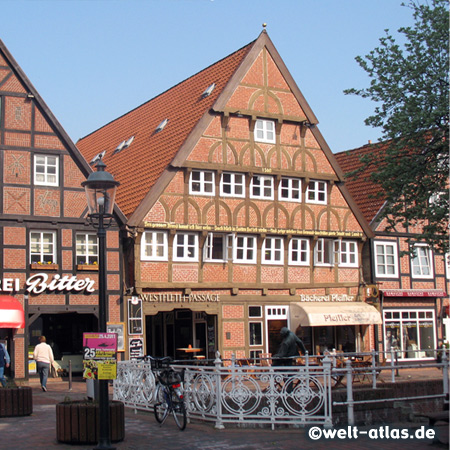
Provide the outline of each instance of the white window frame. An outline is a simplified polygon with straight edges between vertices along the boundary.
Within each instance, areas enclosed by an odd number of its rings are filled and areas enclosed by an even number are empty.
[[[399,268],[398,253],[397,242],[391,241],[374,241],[374,260],[375,274],[377,278],[399,278]],[[393,273],[387,273],[387,267],[393,267]],[[384,258],[384,262],[379,264],[378,259],[379,256]],[[392,253],[387,254],[386,250],[388,247],[393,249]],[[379,270],[379,266],[384,268],[385,273],[381,273]],[[386,259],[389,258],[393,258],[393,263],[387,262]],[[383,249],[382,253],[378,253],[378,248]]]
[[[433,257],[432,252],[428,245],[424,244],[414,244],[414,256],[411,256],[411,277],[417,279],[430,279],[434,277],[433,262]],[[415,273],[415,269],[419,269],[419,273]]]
[[[302,196],[302,180],[298,178],[282,177],[279,184],[279,189],[278,196],[280,201],[301,202]],[[294,182],[298,183],[298,187],[293,187]],[[283,182],[287,182],[287,186],[283,186]],[[283,192],[287,194],[286,196],[283,196]],[[294,194],[299,195],[297,199]]]
[[[49,155],[36,154],[34,157],[34,185],[53,186],[59,186],[59,156],[55,155]],[[38,172],[38,166],[40,169]]]
[[[189,191],[191,195],[195,195],[214,196],[215,194],[215,174],[213,171],[197,170],[192,170],[190,174],[189,181]],[[208,174],[212,175],[211,176],[211,180],[205,180],[205,176]],[[199,179],[193,179],[194,174],[199,174]],[[194,185],[198,184],[199,189],[194,191]],[[211,191],[208,190],[207,187],[211,187]]]
[[[305,203],[323,204],[327,204],[327,192],[328,186],[326,181],[320,180],[310,180],[306,189],[305,198]]]
[[[173,261],[177,261],[198,262],[198,234],[190,232],[177,232],[175,235],[173,245]],[[178,256],[178,249],[182,249],[184,255]]]
[[[257,240],[256,236],[250,235],[234,235],[233,256],[233,262],[244,264],[255,264],[257,260]],[[238,259],[238,251],[243,253],[242,257]],[[250,250],[252,252],[252,256],[250,259],[247,255]]]
[[[261,119],[257,119],[255,123],[254,134],[254,138],[255,142],[272,143],[276,143],[276,131],[275,122],[272,120]]]
[[[209,233],[205,241],[203,257],[205,262],[225,262],[232,259],[232,254],[233,244],[234,238],[232,234]],[[214,258],[214,239],[222,239],[222,258]]]
[[[444,256],[444,261],[446,273],[446,278],[449,279],[450,279],[450,253],[446,253]]]
[[[30,233],[30,254],[29,252],[30,263],[55,264],[57,263],[56,238],[56,231],[45,231],[31,230]],[[51,236],[51,242],[44,242],[44,236],[46,235]],[[32,250],[33,243],[36,243],[38,250],[34,252]],[[46,246],[50,247],[50,251],[45,251]],[[38,260],[36,260],[36,256],[39,256]]]
[[[253,175],[250,185],[250,198],[259,199],[270,200],[274,200],[274,177],[272,176],[261,175],[257,174],[258,175]],[[258,189],[257,188],[261,190],[259,195],[254,194],[254,189]],[[270,189],[270,195],[265,194],[266,189]],[[269,182],[269,185],[266,185],[266,182]],[[256,184],[257,181],[260,184]]]
[[[314,247],[314,266],[334,266],[336,259],[336,250],[335,246],[337,241],[325,238],[319,238],[316,243]]]
[[[289,257],[289,265],[299,265],[310,266],[310,240],[306,238],[293,237],[290,241],[288,249]]]
[[[87,265],[98,264],[98,239],[96,233],[78,232],[76,234],[76,264],[85,264]],[[83,258],[83,262],[79,262],[79,258]],[[78,241],[80,237],[81,242]],[[92,242],[93,239],[96,242]]]
[[[245,197],[245,174],[239,173],[227,172],[223,172],[221,176],[220,187],[220,195],[224,197],[236,197],[241,198]],[[230,176],[230,182],[224,182],[224,175]],[[224,186],[230,186],[230,193],[224,191]],[[236,193],[238,186],[242,189],[241,193]],[[241,178],[241,182],[237,181],[237,178]]]
[[[147,230],[142,234],[141,241],[141,261],[168,261],[168,232],[159,230]],[[158,251],[162,249],[162,254],[158,256]],[[162,242],[157,238],[162,237]]]
[[[281,237],[270,236],[265,238],[263,243],[262,250],[262,264],[271,264],[280,265],[284,264],[284,239]]]
[[[358,244],[356,241],[348,240],[341,240],[335,241],[335,251],[337,250],[336,246],[338,246],[338,251],[339,267],[358,267]]]

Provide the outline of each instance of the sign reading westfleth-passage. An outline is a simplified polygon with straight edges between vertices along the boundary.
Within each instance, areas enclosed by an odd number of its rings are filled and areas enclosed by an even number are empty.
[[[89,379],[110,380],[116,379],[117,375],[117,333],[83,333],[83,378]]]

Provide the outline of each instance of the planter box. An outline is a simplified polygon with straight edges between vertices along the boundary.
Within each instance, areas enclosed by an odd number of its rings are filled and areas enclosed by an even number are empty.
[[[98,403],[83,401],[73,401],[60,403],[56,405],[56,425],[57,441],[72,444],[94,444],[98,442],[99,428],[99,407]],[[122,402],[114,401],[109,401],[111,442],[118,442],[123,440],[125,432],[124,405]]]
[[[0,388],[0,417],[4,417],[23,416],[32,414],[33,410],[32,397],[32,387],[19,387],[7,388]]]
[[[77,264],[77,270],[80,271],[98,271],[98,265],[92,264]]]
[[[30,264],[30,269],[35,270],[42,270],[47,271],[45,270],[53,271],[57,271],[59,268],[58,264],[41,264],[34,263]]]

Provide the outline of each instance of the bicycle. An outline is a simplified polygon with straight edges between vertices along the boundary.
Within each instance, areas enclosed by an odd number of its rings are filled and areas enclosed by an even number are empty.
[[[149,357],[152,369],[155,375],[157,382],[155,397],[156,402],[154,408],[155,419],[162,425],[170,414],[172,413],[176,424],[181,431],[185,429],[187,421],[186,409],[184,402],[184,398],[181,387],[182,379],[182,373],[175,370],[170,366],[171,358],[167,357],[159,358],[155,358]]]

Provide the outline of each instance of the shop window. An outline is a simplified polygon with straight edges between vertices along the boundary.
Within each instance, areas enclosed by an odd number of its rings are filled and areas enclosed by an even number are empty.
[[[256,236],[251,236],[237,235],[234,240],[234,256],[233,261],[239,263],[256,263],[256,250],[257,252],[256,243]]]
[[[97,235],[93,233],[76,233],[76,263],[80,265],[84,264],[89,265],[98,264],[98,244]]]
[[[395,358],[401,359],[434,358],[436,345],[435,338],[435,322],[433,310],[384,310],[384,332],[385,348],[387,358],[391,359],[391,352],[395,352]]]
[[[254,175],[252,178],[250,189],[251,194],[251,198],[273,200],[274,196],[274,176]]]
[[[195,233],[177,233],[175,236],[173,250],[174,251],[173,256],[173,261],[198,261],[198,235]]]
[[[275,125],[274,121],[270,120],[257,119],[255,125],[254,133],[254,137],[255,141],[260,142],[271,143],[275,143]]]
[[[193,170],[190,175],[189,187],[190,189],[190,194],[195,195],[206,195],[213,196],[215,193],[215,181],[214,172],[210,171],[205,171]]]
[[[141,243],[141,260],[151,260],[156,261],[160,260],[165,261],[168,259],[168,245],[167,232],[163,231],[147,231],[142,234]]]
[[[310,248],[309,239],[299,238],[292,238],[289,243],[289,264],[294,265],[310,265]]]
[[[287,201],[300,202],[301,200],[301,180],[297,178],[290,178],[282,177],[279,188],[279,199]]]
[[[311,180],[308,184],[306,191],[306,202],[310,203],[327,204],[327,183],[324,181]]]
[[[59,181],[58,168],[59,160],[58,156],[48,155],[35,155],[34,160],[34,185],[55,186],[59,186]]]
[[[284,260],[284,249],[283,238],[279,237],[267,237],[264,241],[262,251],[262,264],[283,264]]]
[[[56,232],[40,231],[31,231],[30,234],[30,264],[56,264]]]
[[[244,174],[224,172],[221,177],[220,188],[220,192],[221,196],[228,197],[239,197],[241,198],[245,196],[245,178]]]
[[[217,233],[209,233],[207,237],[204,249],[204,261],[213,261],[224,262],[232,259],[233,235],[229,235]]]
[[[377,277],[386,278],[398,278],[398,265],[397,248],[397,244],[393,242],[375,242],[375,272]]]
[[[428,246],[420,244],[416,244],[414,247],[414,251],[413,255],[411,259],[412,271],[412,278],[433,278],[433,273],[431,251]]]

